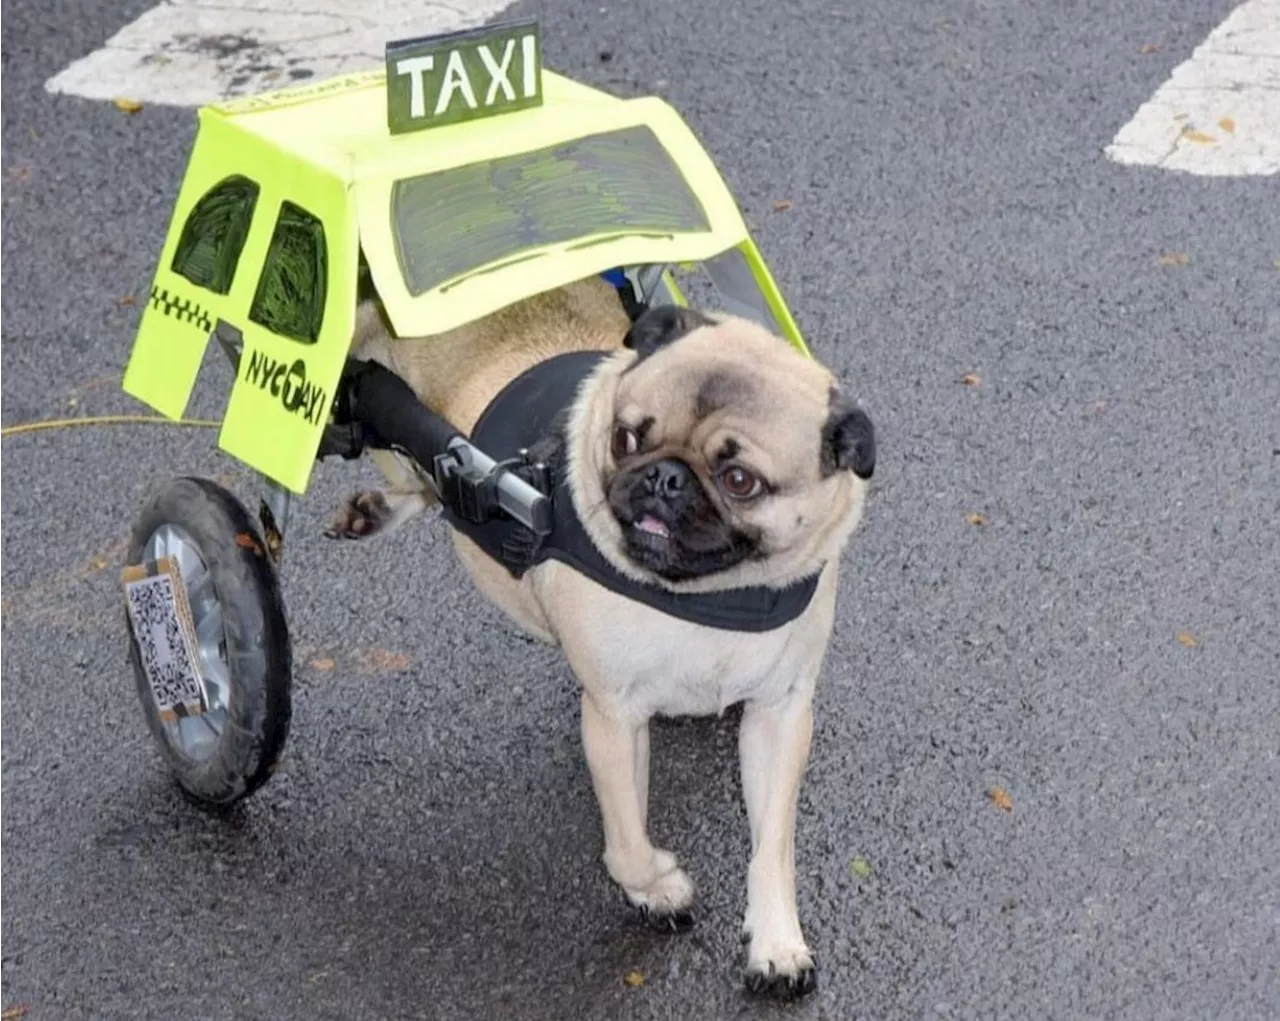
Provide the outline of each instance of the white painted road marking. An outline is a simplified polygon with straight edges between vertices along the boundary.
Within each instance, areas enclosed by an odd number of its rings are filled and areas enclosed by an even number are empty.
[[[1233,11],[1135,114],[1106,149],[1107,157],[1122,164],[1148,165],[1200,175],[1221,176],[1265,175],[1280,172],[1280,0],[1248,0]]]
[[[477,26],[508,7],[513,0],[450,0],[443,2],[404,0],[166,0],[120,30],[98,50],[68,66],[44,84],[48,91],[104,101],[122,97],[155,104],[197,106],[227,97],[245,95],[355,71],[383,67],[385,42]]]

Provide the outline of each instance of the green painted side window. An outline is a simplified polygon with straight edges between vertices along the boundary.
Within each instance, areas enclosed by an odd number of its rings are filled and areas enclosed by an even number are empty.
[[[327,248],[324,228],[319,219],[300,207],[287,201],[282,204],[249,315],[250,320],[280,335],[305,343],[313,343],[318,339],[323,321],[327,292]]]
[[[255,182],[238,175],[223,179],[198,200],[185,222],[172,263],[173,270],[194,284],[218,294],[227,294],[230,290],[240,256],[248,234],[260,188]]]

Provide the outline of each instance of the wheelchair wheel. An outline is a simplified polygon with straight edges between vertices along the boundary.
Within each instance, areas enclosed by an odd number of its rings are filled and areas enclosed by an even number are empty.
[[[135,521],[124,576],[129,647],[137,691],[148,727],[180,789],[194,802],[208,808],[224,808],[253,794],[272,776],[286,742],[291,718],[291,648],[277,573],[251,515],[230,492],[208,479],[185,477],[172,480],[150,498]]]

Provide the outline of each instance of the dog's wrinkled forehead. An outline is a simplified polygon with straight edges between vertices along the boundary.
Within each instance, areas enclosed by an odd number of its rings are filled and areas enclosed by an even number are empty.
[[[803,455],[816,448],[826,410],[830,376],[825,370],[755,323],[730,316],[709,316],[689,309],[664,307],[650,310],[636,320],[625,344],[639,355],[619,381],[618,408],[655,419],[667,442],[680,442],[708,422],[738,429],[746,442]]]
[[[656,364],[623,378],[618,393],[618,409],[656,420],[659,432],[669,441],[680,441],[709,421],[744,420],[759,416],[767,405],[772,405],[759,382],[749,372],[739,371],[731,364],[694,365],[685,363],[674,369]]]

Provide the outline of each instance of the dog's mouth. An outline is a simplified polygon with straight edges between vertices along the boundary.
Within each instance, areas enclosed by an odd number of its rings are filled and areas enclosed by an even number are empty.
[[[606,487],[609,508],[622,532],[622,553],[634,564],[667,581],[678,582],[729,569],[752,554],[755,545],[749,537],[731,528],[718,518],[706,497],[695,494],[676,507],[640,489],[632,478],[622,476],[610,480]]]
[[[649,536],[665,540],[671,538],[671,532],[668,526],[656,517],[650,514],[644,514],[631,525],[636,530]]]

